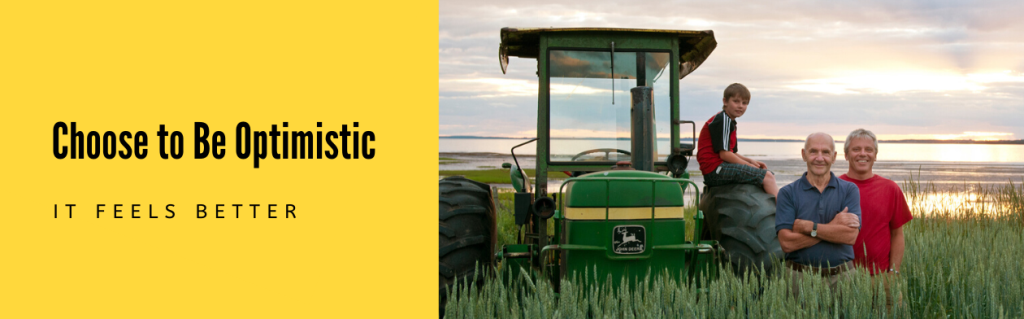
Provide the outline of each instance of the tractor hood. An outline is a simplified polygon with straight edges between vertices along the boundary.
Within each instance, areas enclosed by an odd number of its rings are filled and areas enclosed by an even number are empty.
[[[682,78],[691,73],[705,61],[717,45],[713,32],[709,30],[703,31],[667,30],[644,29],[606,28],[507,28],[501,28],[501,43],[499,49],[499,59],[501,68],[504,74],[507,68],[509,56],[535,59],[539,56],[540,44],[540,34],[545,33],[570,32],[580,32],[591,33],[596,32],[653,34],[675,36],[679,38],[680,48],[679,47],[680,58],[679,77]]]
[[[586,174],[574,180],[567,186],[565,201],[568,207],[663,207],[669,206],[682,207],[684,195],[682,187],[670,177],[656,173],[643,171],[629,170],[611,170]],[[647,209],[648,216],[652,210]]]

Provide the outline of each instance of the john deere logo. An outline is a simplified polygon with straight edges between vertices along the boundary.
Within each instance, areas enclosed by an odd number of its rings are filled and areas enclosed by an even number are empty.
[[[635,225],[627,225],[625,226],[616,226],[613,230],[613,251],[617,254],[636,254],[643,253],[645,250],[646,237],[645,239],[645,229],[643,226]]]

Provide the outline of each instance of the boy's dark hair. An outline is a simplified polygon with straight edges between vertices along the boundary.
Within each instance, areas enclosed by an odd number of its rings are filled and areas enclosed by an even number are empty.
[[[750,100],[751,96],[750,92],[744,85],[737,83],[733,83],[726,88],[724,92],[723,99],[729,99],[733,97],[738,97],[744,100]]]

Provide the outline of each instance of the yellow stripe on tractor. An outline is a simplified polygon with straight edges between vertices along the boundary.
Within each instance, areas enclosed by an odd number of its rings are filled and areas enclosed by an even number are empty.
[[[673,207],[657,207],[653,208],[653,218],[652,216],[652,207],[612,207],[608,208],[602,207],[566,207],[564,215],[566,219],[573,220],[606,220],[624,220],[657,219],[682,219],[684,216],[684,209],[681,205]]]

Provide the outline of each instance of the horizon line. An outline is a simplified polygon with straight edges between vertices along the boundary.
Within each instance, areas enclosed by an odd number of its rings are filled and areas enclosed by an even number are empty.
[[[879,143],[918,143],[941,144],[1024,144],[1024,139],[1010,140],[973,140],[969,139],[951,140],[929,139],[903,139],[899,140],[878,140]],[[537,137],[515,137],[493,136],[461,135],[438,136],[442,139],[532,139]],[[738,140],[752,142],[803,142],[804,140],[800,139],[782,138],[738,138]],[[590,140],[629,140],[629,138],[607,137],[551,137],[551,139],[558,139],[565,140],[569,139]],[[681,136],[680,140],[693,141],[688,137],[682,138]],[[846,140],[835,140],[836,143],[844,143]],[[670,138],[657,138],[660,140],[666,140]]]

